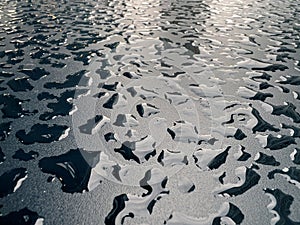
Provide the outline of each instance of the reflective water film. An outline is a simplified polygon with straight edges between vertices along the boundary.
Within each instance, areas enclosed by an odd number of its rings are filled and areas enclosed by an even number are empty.
[[[300,225],[300,88],[300,2],[287,0],[234,0],[230,1],[214,0],[137,0],[15,1],[0,0],[0,225],[79,224],[128,225],[234,225]]]

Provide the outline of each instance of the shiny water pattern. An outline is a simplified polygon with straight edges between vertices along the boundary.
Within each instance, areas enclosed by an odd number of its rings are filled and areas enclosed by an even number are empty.
[[[178,0],[62,1],[12,1],[0,0],[0,209],[0,224],[103,224],[107,225],[134,224],[146,225],[155,224],[178,225],[258,224],[295,225],[300,223],[300,141],[300,88],[300,2],[285,0],[234,1],[211,0]]]

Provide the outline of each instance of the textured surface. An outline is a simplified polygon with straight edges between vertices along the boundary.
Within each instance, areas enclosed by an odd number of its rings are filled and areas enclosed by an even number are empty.
[[[300,36],[300,1],[217,1],[213,0],[195,1],[21,1],[0,1],[0,213],[0,224],[144,224],[192,225],[221,224],[300,224],[299,190],[300,186],[300,152],[299,148],[300,98]]]

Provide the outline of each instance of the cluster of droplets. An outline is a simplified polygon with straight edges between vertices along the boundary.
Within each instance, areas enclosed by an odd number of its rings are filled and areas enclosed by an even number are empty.
[[[266,224],[300,224],[290,217],[290,208],[299,189],[300,149],[296,147],[299,143],[300,132],[299,89],[299,3],[287,1],[251,1],[246,3],[238,0],[226,4],[219,1],[178,1],[172,2],[151,0],[144,3],[136,1],[77,1],[70,3],[21,2],[7,1],[0,7],[0,44],[0,107],[2,120],[0,124],[0,168],[0,196],[1,224],[43,224],[43,217],[50,222],[50,215],[23,200],[37,197],[33,193],[38,193],[54,207],[59,204],[43,192],[44,184],[37,185],[40,192],[31,193],[30,189],[35,176],[49,183],[48,189],[57,188],[57,180],[63,192],[69,193],[68,198],[75,200],[79,193],[95,195],[101,190],[110,202],[108,207],[101,207],[101,223],[110,224],[179,224]],[[118,194],[102,189],[106,181],[119,187]],[[264,204],[260,205],[261,214],[256,215],[257,199],[264,199]],[[60,218],[63,224],[68,224],[68,219]],[[12,207],[9,201],[20,201]],[[272,202],[267,206],[269,200],[264,196],[270,196]]]

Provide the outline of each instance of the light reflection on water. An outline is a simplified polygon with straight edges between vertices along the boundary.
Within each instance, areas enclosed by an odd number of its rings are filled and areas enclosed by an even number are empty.
[[[222,224],[296,224],[300,220],[298,211],[299,165],[299,77],[299,3],[290,1],[146,1],[2,1],[0,8],[0,104],[1,109],[0,138],[1,142],[0,157],[0,184],[7,184],[0,187],[1,224],[10,224],[19,217],[24,224],[50,223],[71,224],[82,223],[131,224]],[[62,201],[72,202],[61,214]]]

